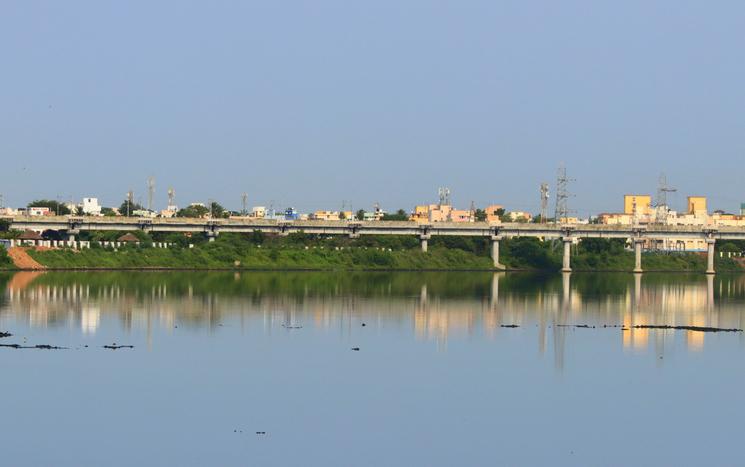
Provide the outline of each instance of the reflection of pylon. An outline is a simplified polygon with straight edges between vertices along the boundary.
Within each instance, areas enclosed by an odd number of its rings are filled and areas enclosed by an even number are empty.
[[[565,165],[561,164],[557,172],[556,191],[555,220],[554,221],[558,223],[561,222],[566,222],[569,215],[568,200],[570,196],[568,189],[569,182],[574,181],[574,180],[567,177]]]

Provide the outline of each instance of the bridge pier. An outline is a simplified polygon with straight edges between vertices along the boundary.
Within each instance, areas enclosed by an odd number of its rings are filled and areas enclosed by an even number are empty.
[[[635,261],[635,266],[633,272],[636,273],[643,273],[642,264],[642,260],[641,256],[642,252],[642,248],[644,241],[643,239],[635,238],[633,241],[634,245]]]
[[[707,245],[707,267],[706,274],[715,274],[714,262],[715,250],[715,244],[716,240],[712,238],[708,238],[706,241]]]
[[[572,237],[562,237],[563,247],[563,260],[561,272],[571,272],[571,249]]]
[[[67,240],[70,242],[75,242],[76,240],[76,235],[79,234],[79,230],[77,229],[71,229],[67,230]]]
[[[208,239],[208,242],[213,242],[215,241],[218,234],[218,232],[212,231],[205,232]]]
[[[427,252],[428,250],[428,239],[430,238],[430,234],[423,234],[421,235],[420,236],[420,241],[422,252]]]
[[[494,236],[494,234],[491,238],[491,256],[493,260],[493,265],[495,269],[503,270],[507,268],[500,263],[499,259],[500,251],[500,242],[502,238],[501,236]]]

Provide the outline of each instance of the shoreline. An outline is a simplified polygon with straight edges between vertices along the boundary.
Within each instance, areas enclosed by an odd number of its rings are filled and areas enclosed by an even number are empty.
[[[182,272],[315,272],[432,272],[473,272],[559,274],[563,274],[561,270],[511,268],[501,269],[457,268],[423,268],[419,269],[403,268],[261,268],[235,267],[216,267],[198,268],[149,266],[147,267],[46,267],[42,269],[28,268],[14,268],[0,269],[0,273],[5,272],[105,272],[130,271],[153,272],[167,272],[171,271]],[[619,269],[575,269],[568,273],[611,273],[615,274],[622,273],[636,274],[657,273],[682,274],[696,274],[707,275],[705,271],[684,270],[646,269],[641,272],[635,272],[631,270]],[[745,274],[745,270],[739,271],[724,270],[715,274]]]

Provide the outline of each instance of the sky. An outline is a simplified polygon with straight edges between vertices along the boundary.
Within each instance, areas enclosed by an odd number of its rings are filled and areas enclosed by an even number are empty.
[[[248,194],[248,205],[294,206],[302,211],[347,207],[369,209],[377,202],[388,211],[437,201],[437,187],[449,187],[456,207],[501,203],[509,209],[539,211],[541,181],[554,188],[557,169],[563,162],[571,179],[569,207],[581,215],[622,210],[623,193],[655,194],[661,172],[678,191],[669,197],[673,208],[683,208],[686,195],[708,195],[710,208],[734,212],[745,199],[741,173],[745,152],[745,1],[532,1],[463,0],[165,1],[0,1],[0,190],[6,205],[23,206],[33,199],[98,197],[104,205],[119,205],[131,188],[137,200],[147,201],[147,177],[156,178],[155,208],[165,208],[167,188],[175,188],[177,205],[216,199],[228,208],[240,209],[242,192]]]

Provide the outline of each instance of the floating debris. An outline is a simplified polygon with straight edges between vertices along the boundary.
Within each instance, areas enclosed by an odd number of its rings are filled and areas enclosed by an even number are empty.
[[[127,348],[134,349],[134,346],[132,345],[118,345],[115,343],[114,343],[110,345],[106,345],[102,346],[102,348],[116,350],[116,349]]]
[[[302,325],[298,325],[282,324],[282,328],[283,327],[287,329],[302,329],[303,327]]]
[[[0,338],[11,337],[12,335],[11,333],[7,332],[0,332]]]
[[[361,326],[364,327],[366,326],[366,323],[362,323]]]
[[[351,349],[351,350],[356,351],[360,351],[360,348],[358,347],[354,347],[352,348]]]
[[[264,435],[267,433],[264,431],[256,431],[256,435]]]
[[[30,346],[26,346],[18,344],[0,344],[0,347],[4,347],[16,349],[33,349],[52,350],[56,350],[67,349],[67,347],[54,346],[45,344]]]
[[[519,325],[515,324],[501,324],[500,327],[503,328],[516,328],[520,327]]]
[[[572,327],[576,328],[593,329],[597,327],[593,325],[581,324],[556,324],[556,327]]]
[[[664,329],[683,330],[703,332],[742,332],[742,329],[732,328],[720,328],[703,326],[677,325],[634,325],[633,328],[638,329]]]

